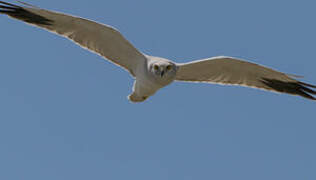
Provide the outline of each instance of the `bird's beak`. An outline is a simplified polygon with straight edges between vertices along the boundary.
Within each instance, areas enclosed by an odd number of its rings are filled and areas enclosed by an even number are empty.
[[[165,72],[162,70],[160,75],[161,75],[162,78]]]

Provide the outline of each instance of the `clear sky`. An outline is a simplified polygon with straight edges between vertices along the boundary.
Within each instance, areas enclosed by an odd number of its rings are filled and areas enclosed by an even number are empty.
[[[207,180],[211,179],[222,180],[281,180],[316,179],[316,120],[315,115],[316,103],[296,96],[284,95],[248,88],[205,84],[175,83],[161,90],[142,104],[131,104],[126,97],[131,91],[133,80],[128,73],[96,55],[84,50],[67,40],[45,31],[8,18],[2,15],[0,19],[1,34],[0,89],[0,179],[7,180],[54,180],[73,179],[80,180],[93,179],[124,180],[128,179],[143,180]],[[91,1],[73,0],[58,0],[50,1],[30,0],[26,2],[45,8],[84,17],[114,26],[141,51],[148,54],[167,58],[179,62],[184,62],[219,55],[233,56],[249,60],[288,73],[302,75],[305,82],[316,84],[316,48],[315,1],[258,0],[223,0],[203,1],[161,0],[157,1],[145,0],[126,1],[122,0]]]

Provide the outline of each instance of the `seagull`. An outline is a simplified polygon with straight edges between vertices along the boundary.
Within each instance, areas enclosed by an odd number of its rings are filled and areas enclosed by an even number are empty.
[[[149,97],[153,95],[160,89],[170,84],[175,81],[208,83],[228,85],[236,85],[262,89],[264,90],[301,96],[311,100],[316,100],[315,96],[316,92],[314,89],[316,86],[299,81],[295,79],[296,76],[287,74],[253,63],[233,57],[220,56],[184,63],[177,63],[164,58],[146,55],[138,50],[127,40],[123,36],[118,30],[113,27],[83,18],[43,9],[37,7],[20,1],[21,6],[1,1],[0,2],[0,13],[5,14],[12,18],[23,21],[28,24],[33,25],[69,39],[78,45],[97,54],[128,71],[135,80],[133,85],[132,92],[127,98],[132,102],[143,102]]]

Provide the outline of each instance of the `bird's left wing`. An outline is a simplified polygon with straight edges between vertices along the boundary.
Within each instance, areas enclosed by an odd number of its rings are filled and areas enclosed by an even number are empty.
[[[42,9],[23,3],[25,6],[19,6],[1,1],[0,2],[0,13],[5,14],[11,17],[25,22],[58,34],[62,36],[66,37],[80,45],[80,46],[88,49],[102,56],[127,70],[133,75],[138,64],[146,62],[146,57],[121,35],[121,33],[112,27],[94,22],[89,20],[60,13],[50,11]]]
[[[316,91],[309,88],[316,88],[316,86],[301,82],[290,77],[290,75],[256,64],[230,57],[214,57],[212,58],[195,61],[188,63],[182,64],[178,64],[179,68],[176,75],[176,80],[181,81],[201,82],[210,83],[223,84],[238,85],[262,89],[272,91],[297,95],[304,97],[309,99],[316,100],[316,98],[309,94],[316,94]]]

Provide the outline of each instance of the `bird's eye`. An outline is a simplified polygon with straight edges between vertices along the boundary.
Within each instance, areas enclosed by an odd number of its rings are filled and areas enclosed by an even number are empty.
[[[154,70],[158,70],[159,68],[159,66],[158,65],[154,65]]]
[[[172,69],[172,67],[173,66],[169,65],[166,67],[166,71],[167,69],[168,71]]]

